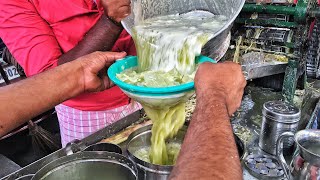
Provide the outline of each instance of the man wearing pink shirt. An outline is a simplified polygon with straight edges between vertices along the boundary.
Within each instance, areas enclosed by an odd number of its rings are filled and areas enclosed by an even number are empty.
[[[0,2],[0,35],[14,57],[23,68],[27,76],[31,76],[76,59],[84,55],[97,51],[113,51],[120,52],[125,51],[129,55],[135,55],[135,50],[134,43],[130,36],[123,28],[120,24],[121,20],[130,14],[130,0],[57,0],[53,1],[45,0],[6,0]],[[132,113],[141,107],[135,103],[130,103],[130,100],[117,86],[98,93],[84,93],[74,98],[64,102],[56,107],[60,126],[62,145],[64,146],[69,142],[75,139],[81,139],[114,122]]]

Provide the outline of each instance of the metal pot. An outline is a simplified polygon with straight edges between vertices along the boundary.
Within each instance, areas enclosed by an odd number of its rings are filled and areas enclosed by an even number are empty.
[[[139,180],[164,180],[168,179],[173,168],[173,166],[169,166],[157,165],[146,162],[141,160],[135,156],[134,157],[134,152],[143,148],[152,146],[151,145],[151,141],[150,143],[152,125],[150,125],[139,129],[131,134],[128,139],[127,148],[127,153],[130,159],[132,159],[136,164],[138,168],[138,174]],[[182,144],[185,135],[187,130],[187,126],[184,126],[178,133],[176,137],[169,141],[181,144]]]
[[[123,155],[117,153],[103,152],[80,152],[64,157],[63,157],[48,164],[38,171],[32,179],[35,180],[41,180],[72,179],[82,180],[93,179],[98,180],[102,179],[123,180],[137,180],[137,169],[134,163]]]
[[[173,166],[164,166],[152,164],[139,159],[134,154],[135,151],[142,149],[140,148],[150,147],[151,145],[150,138],[151,140],[151,133],[152,125],[148,125],[135,131],[129,136],[127,146],[127,150],[126,150],[129,157],[131,159],[135,162],[138,168],[138,174],[139,180],[164,180],[168,179],[173,168]],[[168,142],[173,142],[181,144],[183,143],[184,137],[187,131],[187,126],[184,126],[178,133],[178,135],[173,139]],[[235,135],[234,135],[238,150],[240,159],[244,156],[245,151],[243,142]]]
[[[131,15],[123,20],[122,23],[125,29],[131,34],[133,26],[143,21],[143,20],[161,15],[167,15],[181,13],[186,13],[195,10],[201,10],[208,11],[214,14],[219,15],[225,15],[229,19],[227,24],[220,30],[216,32],[214,38],[210,40],[204,48],[202,54],[209,57],[214,58],[221,57],[221,55],[225,53],[226,48],[223,47],[227,44],[226,41],[230,41],[228,35],[232,26],[234,21],[240,12],[245,2],[245,0],[185,0],[131,0],[132,11]]]

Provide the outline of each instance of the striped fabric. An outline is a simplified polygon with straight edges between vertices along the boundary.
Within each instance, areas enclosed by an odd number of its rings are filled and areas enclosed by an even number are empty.
[[[65,147],[67,143],[68,143],[76,139],[80,140],[115,122],[127,116],[140,109],[141,109],[141,104],[134,102],[130,104],[115,109],[103,111],[84,111],[78,110],[61,104],[55,107],[57,113],[60,127],[61,139],[62,146]]]

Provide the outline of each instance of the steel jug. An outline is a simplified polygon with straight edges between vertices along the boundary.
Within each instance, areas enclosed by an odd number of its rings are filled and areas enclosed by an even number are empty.
[[[289,132],[283,133],[280,137],[277,142],[277,156],[283,169],[287,179],[291,180],[295,179],[300,180],[316,180],[320,179],[320,130],[303,130],[294,135],[293,133]],[[298,149],[298,154],[294,156],[292,161],[291,166],[288,165],[283,155],[283,143],[285,138],[290,138],[294,137],[294,139]]]

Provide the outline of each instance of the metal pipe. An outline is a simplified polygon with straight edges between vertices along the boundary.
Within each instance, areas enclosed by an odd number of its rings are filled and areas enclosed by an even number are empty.
[[[234,22],[246,24],[251,23],[253,23],[261,25],[270,25],[270,24],[274,25],[278,27],[283,27],[292,28],[297,27],[298,24],[295,22],[288,22],[276,20],[269,20],[253,19],[239,18]]]
[[[271,5],[265,5],[249,4],[245,4],[242,10],[244,12],[254,12],[261,13],[278,14],[295,15],[296,11],[296,8],[294,7],[283,6]]]
[[[258,13],[273,14],[282,14],[295,16],[294,17],[295,22],[299,22],[301,23],[305,22],[306,17],[307,13],[307,4],[303,1],[299,1],[297,5],[293,7],[291,6],[287,6],[271,5],[267,5],[249,4],[245,4],[242,11],[245,12],[249,12],[254,13],[254,12]],[[315,14],[319,13],[317,12],[313,13]]]

